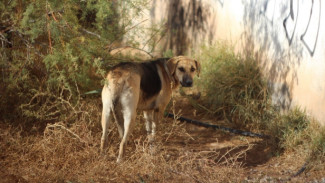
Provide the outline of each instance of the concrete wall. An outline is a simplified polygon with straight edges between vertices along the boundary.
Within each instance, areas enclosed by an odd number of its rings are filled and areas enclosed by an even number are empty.
[[[211,44],[219,40],[227,40],[236,46],[236,50],[244,54],[248,53],[253,54],[260,60],[260,64],[269,80],[270,87],[274,89],[273,102],[283,109],[298,106],[304,108],[325,126],[325,3],[320,0],[206,0],[152,0],[152,9],[143,15],[150,18],[145,26],[162,26],[165,34],[155,39],[156,45],[154,49],[157,56],[164,50],[172,49],[175,54],[182,54],[187,53],[203,44]],[[149,49],[145,44],[144,49]]]

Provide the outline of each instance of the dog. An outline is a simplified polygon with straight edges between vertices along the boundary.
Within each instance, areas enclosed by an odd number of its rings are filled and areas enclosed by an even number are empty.
[[[156,130],[156,124],[162,116],[164,111],[172,96],[172,92],[180,86],[187,87],[191,87],[193,84],[193,78],[196,73],[199,77],[200,69],[200,65],[198,61],[189,58],[185,56],[178,56],[171,58],[161,58],[151,61],[138,63],[134,62],[127,62],[121,63],[113,67],[109,72],[107,76],[107,82],[104,86],[102,92],[102,100],[103,106],[101,122],[102,128],[101,147],[100,145],[101,154],[104,154],[105,146],[107,142],[107,132],[109,124],[109,119],[111,111],[116,122],[121,140],[117,162],[121,162],[128,137],[136,119],[137,110],[141,110],[143,111],[146,124],[146,130],[148,134],[154,137]]]

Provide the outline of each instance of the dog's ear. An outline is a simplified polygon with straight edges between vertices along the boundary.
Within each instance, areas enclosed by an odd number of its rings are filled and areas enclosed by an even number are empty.
[[[176,58],[178,57],[174,57],[170,59],[169,59],[166,64],[169,71],[171,75],[175,75],[174,74],[176,70],[177,65],[179,61],[180,60]]]
[[[196,60],[194,60],[196,65],[197,75],[199,77],[201,69],[201,67],[200,63]]]

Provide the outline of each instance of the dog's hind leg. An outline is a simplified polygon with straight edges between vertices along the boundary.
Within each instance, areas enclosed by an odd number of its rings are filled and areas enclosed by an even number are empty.
[[[103,106],[101,122],[102,128],[101,146],[100,147],[101,154],[105,154],[104,153],[106,147],[107,141],[107,135],[109,124],[110,111],[111,111],[113,103],[110,92],[109,91],[107,87],[106,86],[103,88],[102,95],[102,100]]]
[[[121,109],[121,104],[119,103],[117,103],[114,108],[112,111],[112,113],[114,117],[118,130],[120,138],[122,139],[124,134],[124,132],[123,115],[121,110],[122,108]]]
[[[139,97],[139,93],[136,91],[139,91],[139,89],[131,90],[131,89],[128,91],[126,91],[122,94],[121,99],[122,110],[124,122],[124,132],[122,140],[120,144],[119,154],[118,157],[117,161],[118,163],[122,161],[124,150],[125,147],[128,139],[129,134],[131,133],[132,127],[134,125],[135,121],[136,113],[136,108],[138,103]]]

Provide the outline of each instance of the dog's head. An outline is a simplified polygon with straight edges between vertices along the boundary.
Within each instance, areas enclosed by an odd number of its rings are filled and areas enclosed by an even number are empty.
[[[194,60],[184,56],[178,56],[172,58],[167,61],[167,66],[169,70],[169,71],[176,81],[177,82],[178,82],[184,87],[191,87],[193,84],[193,78],[196,73],[198,77],[199,76],[200,70],[200,65],[198,61]]]

